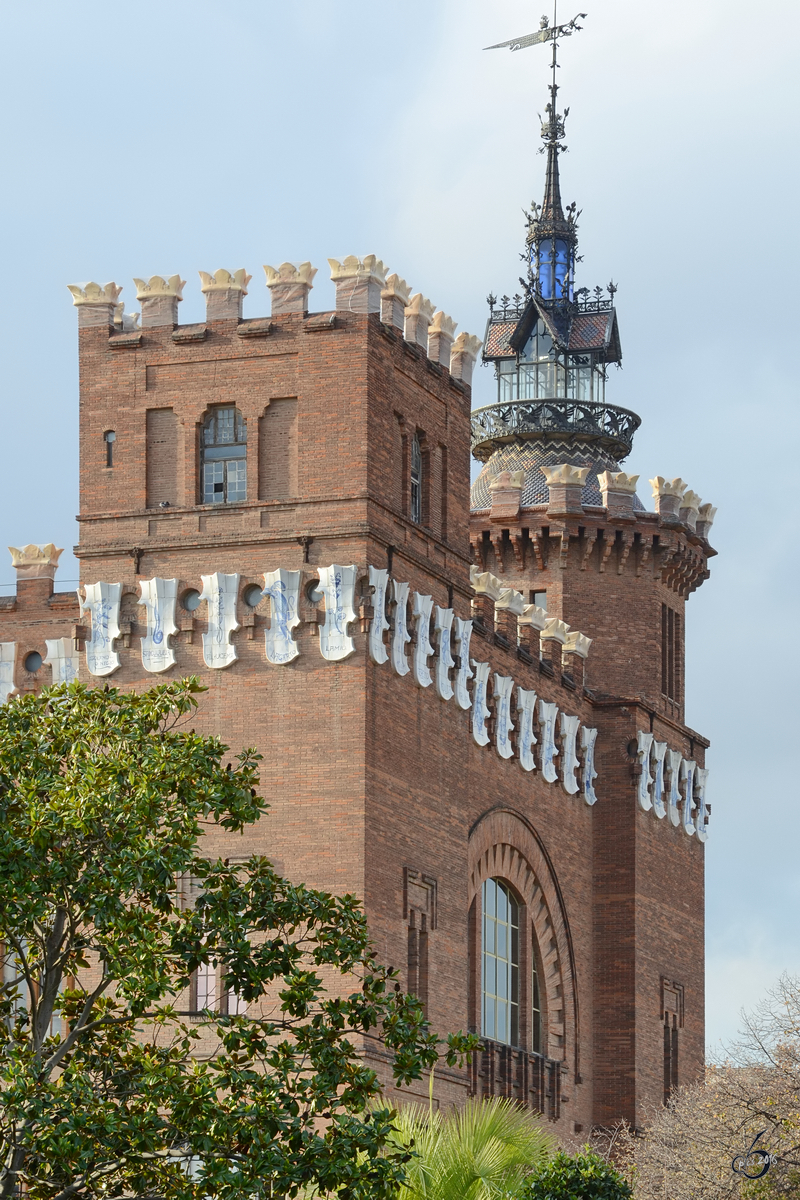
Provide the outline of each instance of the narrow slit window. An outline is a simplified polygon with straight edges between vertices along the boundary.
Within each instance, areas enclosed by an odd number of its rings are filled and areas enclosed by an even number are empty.
[[[423,460],[419,437],[416,433],[411,441],[410,488],[410,512],[411,520],[418,524],[422,524],[423,466]]]
[[[106,463],[106,468],[112,468],[114,465],[114,450],[116,439],[116,433],[112,430],[108,430],[103,435],[105,447]]]
[[[538,971],[535,941],[532,946],[531,993],[531,1050],[537,1054],[542,1054],[543,1036],[543,1020],[539,971]]]

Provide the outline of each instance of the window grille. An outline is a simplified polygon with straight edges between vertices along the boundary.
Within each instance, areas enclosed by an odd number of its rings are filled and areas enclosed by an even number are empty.
[[[246,464],[247,434],[246,423],[235,407],[213,409],[203,425],[201,449],[202,471],[202,502],[206,504],[236,503],[247,499],[247,471]]]

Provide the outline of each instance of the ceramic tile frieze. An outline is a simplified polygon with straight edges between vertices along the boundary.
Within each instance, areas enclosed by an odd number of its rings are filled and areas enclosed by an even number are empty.
[[[412,606],[412,615],[415,625],[415,636],[412,657],[412,668],[414,681],[420,688],[427,688],[432,684],[433,680],[428,662],[434,651],[430,638],[430,627],[433,604],[432,596],[421,594],[414,592]]]
[[[472,702],[468,687],[468,681],[474,677],[470,665],[470,644],[473,627],[471,619],[463,619],[456,617],[454,623],[456,650],[459,664],[457,668],[454,683],[454,695],[457,706],[464,711],[469,710]]]
[[[554,759],[559,753],[555,740],[555,730],[557,710],[557,705],[539,700],[539,722],[541,734],[541,749],[542,777],[549,783],[555,783],[558,777]]]
[[[409,583],[392,579],[392,596],[394,615],[391,642],[391,667],[398,676],[405,676],[410,670],[405,649],[411,640],[407,625],[407,611],[409,592]]]
[[[67,684],[78,678],[79,666],[79,658],[74,646],[73,639],[66,637],[45,640],[47,653],[44,661],[51,665],[53,684]]]
[[[2,642],[0,646],[0,703],[6,703],[10,694],[14,689],[15,685],[14,678],[14,672],[16,657],[16,642]]]
[[[595,751],[598,732],[596,728],[581,726],[580,737],[581,765],[581,786],[583,798],[590,807],[596,803],[598,798],[594,789],[594,780],[598,775],[595,765]]]
[[[325,605],[325,621],[319,632],[319,642],[321,655],[328,661],[340,661],[350,656],[355,650],[354,638],[347,633],[348,626],[356,620],[354,604],[355,594],[356,566],[333,564],[319,569],[319,589],[323,594]]]
[[[509,759],[514,756],[514,750],[511,738],[514,728],[511,718],[511,705],[514,682],[512,676],[502,676],[495,673],[494,678],[495,722],[495,747],[500,758]]]
[[[141,654],[143,667],[149,672],[158,673],[168,669],[176,663],[175,654],[169,643],[170,636],[178,631],[175,620],[178,580],[156,577],[149,580],[140,580],[141,597],[139,603],[145,607],[147,632],[145,637],[141,638]]]
[[[434,666],[434,678],[436,694],[444,701],[448,701],[454,696],[454,689],[450,677],[450,671],[455,665],[451,650],[451,634],[455,612],[450,608],[442,608],[436,606],[434,612],[434,627],[437,655]]]
[[[561,782],[565,792],[569,795],[576,795],[581,788],[575,775],[580,766],[577,752],[577,740],[580,721],[578,717],[561,712],[560,717],[561,751]]]
[[[279,569],[264,574],[265,585],[263,595],[270,600],[270,626],[265,632],[265,651],[268,662],[277,665],[285,665],[297,658],[300,652],[292,632],[300,623],[300,618],[298,613],[301,572]]]
[[[89,613],[91,628],[90,637],[85,644],[86,666],[92,675],[100,677],[110,675],[120,667],[119,655],[114,648],[114,642],[119,636],[119,615],[122,587],[120,583],[97,582],[85,585],[83,598],[78,591],[81,613]]]
[[[516,694],[516,703],[518,718],[518,761],[523,770],[530,772],[536,769],[533,747],[537,742],[534,727],[537,696],[536,692],[518,687]]]
[[[480,746],[488,745],[490,738],[485,724],[491,714],[487,702],[488,679],[490,671],[490,663],[478,663],[473,660],[472,665],[474,669],[474,680],[472,704],[472,719],[471,723],[473,740]]]
[[[222,669],[232,665],[238,657],[236,648],[230,640],[231,634],[240,628],[236,614],[239,580],[239,573],[227,574],[217,572],[210,575],[201,575],[203,587],[200,598],[207,602],[207,630],[202,636],[204,661],[209,668]]]
[[[369,566],[369,585],[373,592],[373,613],[369,629],[368,650],[371,661],[377,665],[382,665],[388,661],[388,655],[384,642],[384,632],[391,628],[386,616],[388,581],[388,570],[376,568]]]

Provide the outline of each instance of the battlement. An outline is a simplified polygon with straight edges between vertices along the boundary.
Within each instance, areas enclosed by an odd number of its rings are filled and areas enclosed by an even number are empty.
[[[223,322],[242,323],[242,307],[252,276],[242,268],[232,271],[220,269],[213,273],[200,270],[201,290],[206,299],[206,324],[180,327],[177,310],[187,282],[177,275],[133,279],[142,313],[123,316],[124,306],[119,300],[123,287],[113,282],[68,285],[78,312],[80,331],[106,329],[110,345],[117,349],[142,346],[138,320],[142,331],[168,330],[177,344],[206,339],[208,327]],[[474,367],[483,343],[471,334],[454,335],[458,324],[419,292],[412,296],[410,286],[396,273],[388,274],[388,268],[373,254],[361,259],[351,254],[342,260],[328,259],[336,296],[334,313],[379,314],[383,324],[400,329],[406,342],[419,347],[431,361],[449,370],[453,377],[470,386]],[[284,262],[278,267],[264,265],[266,285],[271,297],[271,318],[278,318],[293,314],[309,317],[309,297],[318,270],[308,262],[297,264]],[[265,318],[248,319],[241,336],[266,336],[275,330]]]

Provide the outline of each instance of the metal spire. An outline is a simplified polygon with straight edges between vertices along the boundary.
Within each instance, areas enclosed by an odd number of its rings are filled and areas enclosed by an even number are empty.
[[[534,204],[528,234],[529,274],[532,286],[545,298],[553,300],[571,299],[574,275],[575,250],[577,245],[577,215],[573,204],[565,217],[561,196],[558,155],[564,150],[565,120],[569,112],[568,108],[560,115],[557,110],[558,43],[560,38],[569,36],[583,27],[578,22],[587,16],[582,12],[567,23],[559,25],[557,19],[557,0],[554,0],[552,26],[547,16],[541,18],[539,30],[534,33],[499,43],[486,49],[509,47],[513,51],[550,41],[552,45],[550,100],[545,109],[546,117],[542,123],[541,134],[544,144],[540,151],[547,154],[545,191],[542,206]]]

